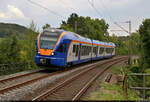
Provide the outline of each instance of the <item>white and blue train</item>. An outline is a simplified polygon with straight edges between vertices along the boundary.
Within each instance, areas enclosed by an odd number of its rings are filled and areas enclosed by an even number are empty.
[[[72,65],[81,63],[89,61],[101,59],[106,58],[110,58],[115,55],[115,44],[111,42],[104,42],[83,37],[75,33],[59,29],[51,28],[43,30],[43,32],[38,35],[37,40],[37,45],[36,52],[35,61],[37,65],[43,65],[54,66],[65,67],[69,65]]]

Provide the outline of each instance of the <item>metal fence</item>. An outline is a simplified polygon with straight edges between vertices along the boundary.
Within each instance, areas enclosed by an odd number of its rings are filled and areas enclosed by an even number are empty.
[[[139,83],[139,85],[141,84],[141,86],[133,86],[130,84],[129,85],[130,90],[131,89],[143,91],[143,92],[142,96],[144,101],[146,101],[146,91],[149,90],[150,90],[150,87],[147,87],[146,84],[146,76],[150,76],[150,74],[146,73],[132,73],[128,75],[129,77],[132,76],[137,76],[141,79],[141,83]],[[130,79],[129,80],[130,82]]]

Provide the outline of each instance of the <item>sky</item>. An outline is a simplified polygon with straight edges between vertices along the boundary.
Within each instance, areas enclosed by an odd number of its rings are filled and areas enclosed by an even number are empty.
[[[129,21],[131,21],[132,32],[135,32],[139,27],[142,23],[143,19],[150,18],[150,8],[149,3],[150,5],[150,0],[1,0],[0,7],[0,22],[10,23],[14,23],[22,25],[28,27],[32,20],[36,23],[37,29],[41,30],[43,25],[47,23],[51,25],[53,27],[60,27],[62,20],[67,20],[71,13],[76,13],[80,16],[89,16],[94,19],[94,18],[105,19],[106,23],[109,23],[109,28],[108,30],[111,36],[113,33],[118,36],[125,36],[129,34],[123,31],[113,31],[116,30],[121,30],[118,26],[113,23],[116,22],[120,25],[127,30],[129,29],[129,24],[124,22],[131,20]],[[30,2],[34,2],[41,5],[47,9],[42,8]],[[94,7],[95,8],[97,9],[95,11]]]

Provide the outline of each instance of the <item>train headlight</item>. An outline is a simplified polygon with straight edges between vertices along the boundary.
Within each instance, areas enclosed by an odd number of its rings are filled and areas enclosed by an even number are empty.
[[[51,29],[51,32],[55,32],[55,30],[53,29]]]
[[[55,55],[54,51],[53,53],[52,51],[51,55]]]
[[[40,54],[40,52],[37,53]]]

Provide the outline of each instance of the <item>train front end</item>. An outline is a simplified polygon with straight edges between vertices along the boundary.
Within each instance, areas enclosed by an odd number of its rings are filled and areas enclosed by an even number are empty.
[[[61,43],[63,43],[63,40],[64,32],[56,29],[47,29],[42,32],[42,33],[38,35],[37,40],[37,45],[35,58],[35,62],[36,64],[42,66],[40,65],[45,66],[59,66],[61,67],[66,66],[65,53],[60,53],[59,50],[61,46]],[[64,49],[63,47],[62,49]]]

